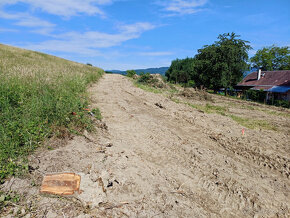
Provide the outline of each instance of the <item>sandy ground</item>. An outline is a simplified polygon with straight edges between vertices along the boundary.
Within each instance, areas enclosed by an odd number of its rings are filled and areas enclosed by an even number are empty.
[[[25,203],[14,207],[8,216],[12,217],[16,215],[27,217],[181,217],[290,217],[290,208],[289,175],[290,171],[289,118],[285,117],[278,118],[284,131],[258,130],[245,129],[244,137],[241,132],[244,127],[238,124],[229,117],[216,114],[206,114],[184,104],[175,103],[163,95],[146,92],[134,86],[131,81],[120,75],[107,75],[90,88],[93,103],[92,107],[98,107],[102,110],[103,122],[107,124],[107,129],[101,124],[94,135],[85,133],[86,137],[75,137],[64,146],[59,146],[53,150],[36,152],[31,158],[31,165],[34,169],[27,178],[13,178],[3,185],[3,189],[11,189],[25,196]],[[73,172],[82,175],[81,188],[82,192],[72,197],[54,197],[39,194],[39,187],[43,175],[51,172]],[[252,110],[247,113],[256,113]]]

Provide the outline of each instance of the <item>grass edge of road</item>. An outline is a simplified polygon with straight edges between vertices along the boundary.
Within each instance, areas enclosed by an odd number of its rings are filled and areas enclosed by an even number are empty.
[[[188,102],[184,102],[178,99],[171,96],[170,95],[171,95],[177,92],[175,89],[166,90],[159,88],[153,87],[147,84],[141,83],[139,83],[133,79],[131,79],[131,80],[135,86],[136,87],[148,92],[150,92],[156,94],[161,94],[167,97],[176,103],[181,103],[190,106],[190,107],[195,109],[204,113],[210,114],[213,113],[228,117],[242,126],[243,126],[250,129],[263,129],[268,130],[277,131],[277,127],[276,127],[265,120],[251,119],[246,118],[232,114],[230,113],[228,108],[226,107],[213,105],[209,103],[206,103],[206,105],[197,104],[193,104]],[[284,116],[288,117],[288,116],[282,113],[268,111],[264,112],[269,114],[276,115]]]
[[[36,52],[16,48],[8,46],[0,45],[0,49],[2,56],[0,58],[0,144],[0,182],[3,183],[8,176],[18,176],[29,170],[27,156],[44,143],[49,138],[54,137],[65,138],[72,134],[80,133],[84,130],[92,131],[94,129],[92,120],[87,109],[89,102],[87,90],[88,85],[98,80],[103,74],[103,69],[76,63],[52,56]],[[96,111],[96,118],[100,118],[99,110],[91,108],[92,112]]]

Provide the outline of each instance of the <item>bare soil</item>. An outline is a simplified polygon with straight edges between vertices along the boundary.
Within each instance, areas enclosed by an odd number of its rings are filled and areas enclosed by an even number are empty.
[[[205,113],[186,104],[174,102],[163,94],[154,94],[135,87],[130,80],[120,75],[107,75],[89,89],[94,107],[99,107],[103,116],[103,123],[97,123],[97,131],[94,135],[86,133],[82,136],[77,136],[62,146],[51,143],[54,150],[40,150],[30,157],[31,174],[24,178],[11,178],[2,186],[2,190],[12,190],[24,196],[22,204],[12,205],[5,210],[4,216],[45,217],[290,217],[290,184],[289,177],[290,169],[289,110],[282,110],[271,107],[218,96],[214,96],[210,100],[213,104],[226,107],[228,112],[244,117],[266,120],[277,128],[273,130],[244,128],[230,117],[215,113]],[[38,194],[43,175],[56,172],[73,172],[82,176],[81,185],[82,192],[70,197],[58,197]],[[201,99],[181,97],[179,99],[193,103],[204,104]]]

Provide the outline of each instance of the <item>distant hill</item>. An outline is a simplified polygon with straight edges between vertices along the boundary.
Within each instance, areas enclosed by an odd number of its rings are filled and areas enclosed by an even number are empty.
[[[140,69],[135,69],[136,73],[139,74],[142,72],[147,73],[154,74],[158,74],[165,75],[165,73],[168,69],[170,67],[162,67],[158,68],[154,68]],[[112,73],[125,75],[126,73],[126,71],[114,70],[109,70],[105,72],[110,72]]]
[[[126,71],[114,70],[107,70],[104,72],[116,74],[120,74],[125,75],[126,73]]]

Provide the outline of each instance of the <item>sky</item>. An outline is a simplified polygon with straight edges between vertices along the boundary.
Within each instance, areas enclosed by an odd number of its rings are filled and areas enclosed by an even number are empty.
[[[290,46],[290,0],[158,0],[0,0],[0,43],[42,52],[82,63],[89,63],[107,70],[117,69],[122,70],[170,66],[171,61],[177,58],[193,57],[199,49],[216,41],[219,34],[234,32],[242,37],[241,39],[249,41],[253,49],[248,53],[251,57],[257,50],[274,44],[278,46]]]

